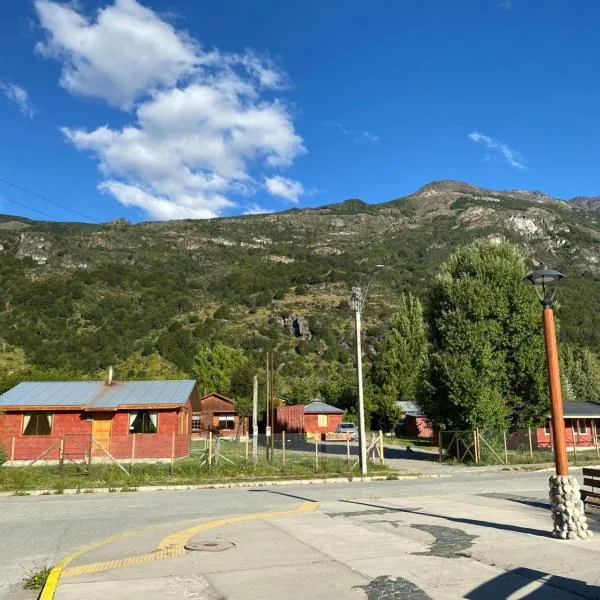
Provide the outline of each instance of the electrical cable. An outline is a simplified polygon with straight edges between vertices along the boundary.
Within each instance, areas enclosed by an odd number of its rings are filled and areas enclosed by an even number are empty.
[[[59,203],[18,184],[12,182],[4,178],[0,177],[0,182],[4,183],[14,188],[29,194],[39,199],[49,203],[53,205],[62,209],[78,215],[92,221],[96,223],[101,223],[98,220],[75,209],[70,208],[64,205]],[[34,211],[39,213],[41,211]]]

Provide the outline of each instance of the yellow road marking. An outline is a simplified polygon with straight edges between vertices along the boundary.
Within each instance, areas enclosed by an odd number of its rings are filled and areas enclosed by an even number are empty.
[[[87,552],[102,546],[132,535],[151,531],[161,527],[164,525],[154,525],[113,535],[97,542],[83,547],[68,555],[52,569],[45,583],[38,600],[53,600],[56,589],[60,578],[66,566],[76,558],[81,555]]]
[[[107,561],[93,563],[67,568],[63,568],[61,577],[72,577],[80,575],[96,573],[116,569],[182,556],[185,554],[185,544],[194,536],[206,531],[227,525],[243,522],[259,520],[299,513],[313,512],[319,507],[317,502],[305,502],[291,509],[242,514],[206,522],[166,536],[158,545],[155,550],[149,553]],[[53,598],[49,595],[48,599]]]

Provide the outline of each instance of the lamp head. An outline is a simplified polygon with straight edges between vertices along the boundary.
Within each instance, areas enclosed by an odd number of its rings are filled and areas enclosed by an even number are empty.
[[[352,310],[360,312],[362,308],[362,291],[360,287],[353,287],[352,290],[352,294],[350,304]]]
[[[535,286],[539,298],[543,306],[552,306],[556,295],[557,287],[562,283],[566,276],[554,269],[540,269],[532,272],[523,278],[521,282]]]

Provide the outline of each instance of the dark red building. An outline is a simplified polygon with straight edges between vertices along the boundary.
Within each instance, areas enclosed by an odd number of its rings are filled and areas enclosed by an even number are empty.
[[[196,399],[192,403],[192,432],[194,436],[205,437],[211,432],[215,435],[219,435],[223,437],[235,437],[239,431],[240,435],[246,435],[248,432],[248,417],[241,418],[241,427],[240,424],[240,418],[236,411],[234,401],[221,394],[215,392]]]
[[[416,403],[400,401],[397,403],[399,407],[404,413],[404,435],[423,438],[434,438],[434,427],[432,421],[426,417],[426,416]]]
[[[564,401],[563,406],[566,447],[589,448],[595,447],[596,442],[595,437],[597,429],[600,424],[600,402],[584,401]],[[535,443],[538,448],[551,448],[551,425],[549,417],[543,427],[537,428],[535,435]]]

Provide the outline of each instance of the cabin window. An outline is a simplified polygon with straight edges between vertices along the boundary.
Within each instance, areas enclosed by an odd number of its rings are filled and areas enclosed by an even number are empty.
[[[318,427],[327,427],[328,425],[328,415],[324,414],[319,414],[318,417]]]
[[[219,430],[235,430],[235,415],[220,415],[219,417],[218,424]]]
[[[192,417],[192,423],[191,428],[192,432],[200,432],[202,423],[201,422],[201,415],[199,414],[193,414]]]
[[[550,435],[550,420],[546,420],[545,423],[544,427],[544,431],[546,435]]]
[[[579,433],[582,434],[587,434],[587,427],[586,420],[580,420],[578,421]]]
[[[23,417],[23,429],[22,431],[23,435],[51,435],[52,423],[52,414],[45,412],[36,412],[32,413],[26,413]]]
[[[158,413],[152,411],[142,410],[140,411],[133,411],[129,413],[129,429],[130,433],[157,433],[158,421]]]

